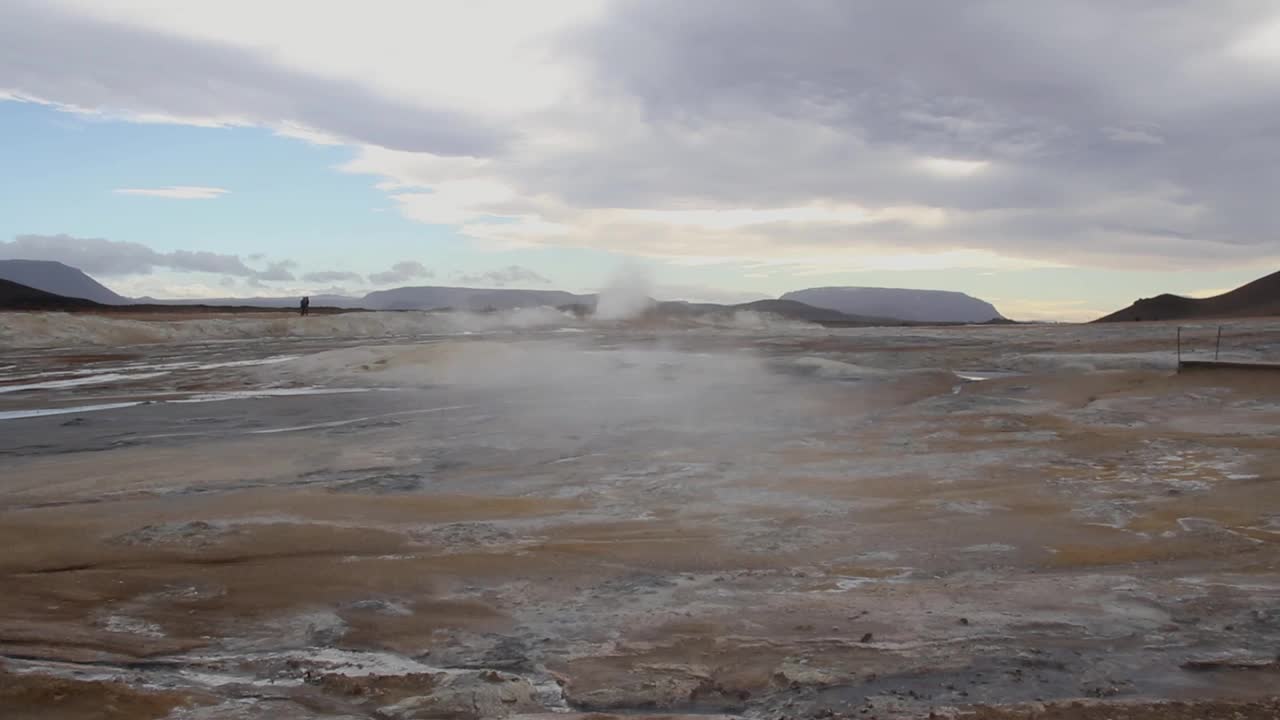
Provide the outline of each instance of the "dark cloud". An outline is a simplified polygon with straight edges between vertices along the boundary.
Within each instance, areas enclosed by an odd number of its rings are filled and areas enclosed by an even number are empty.
[[[510,265],[503,268],[483,273],[461,274],[457,277],[458,281],[466,284],[504,287],[509,285],[526,284],[550,284],[550,280],[534,271],[517,265]]]
[[[100,111],[158,115],[203,122],[213,121],[278,126],[288,122],[345,140],[388,148],[445,155],[472,155],[493,152],[503,143],[504,134],[479,119],[457,112],[389,98],[354,82],[314,76],[273,63],[265,54],[69,14],[51,7],[51,3],[28,3],[19,1],[0,4],[0,89],[38,100]]]
[[[140,243],[93,238],[80,238],[67,235],[29,235],[17,235],[12,241],[0,242],[0,259],[26,259],[58,261],[77,268],[93,276],[104,277],[149,274],[158,269],[188,272],[202,272],[234,277],[250,278],[259,281],[287,281],[295,279],[290,269],[297,266],[291,259],[269,263],[265,271],[250,267],[237,255],[185,250],[160,252]]]
[[[364,281],[364,277],[357,273],[346,271],[322,271],[309,273],[302,275],[301,279],[306,282],[313,283],[325,283],[348,282],[360,283]]]
[[[259,271],[255,271],[254,277],[259,280],[266,281],[292,281],[297,279],[290,269],[297,267],[297,263],[291,260],[283,260],[269,263],[266,270]]]
[[[402,261],[394,264],[389,270],[368,275],[368,279],[371,283],[381,285],[404,283],[413,280],[434,277],[434,273],[418,261]]]
[[[1269,198],[1280,184],[1280,66],[1241,57],[1232,50],[1248,32],[1277,17],[1274,3],[1243,0],[1029,2],[998,0],[967,2],[827,0],[781,3],[764,0],[637,0],[619,3],[597,23],[576,33],[567,45],[595,74],[594,103],[617,111],[608,142],[586,143],[519,168],[525,187],[558,194],[574,207],[785,207],[823,201],[879,208],[919,204],[951,211],[947,224],[896,229],[891,243],[905,249],[967,246],[1027,257],[1106,263],[1107,254],[1160,258],[1164,242],[1230,252],[1236,258],[1280,252],[1280,220]],[[930,171],[919,161],[931,157],[988,163],[985,169],[962,178]],[[832,245],[891,244],[871,227],[850,227],[829,237]]]

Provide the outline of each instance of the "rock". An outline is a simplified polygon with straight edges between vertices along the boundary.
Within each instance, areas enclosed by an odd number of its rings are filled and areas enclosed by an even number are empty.
[[[1280,608],[1268,608],[1266,609],[1254,609],[1252,612],[1252,620],[1254,624],[1260,625],[1269,629],[1280,629]]]
[[[435,663],[454,668],[473,670],[495,670],[518,674],[530,674],[537,662],[535,657],[542,653],[533,649],[521,638],[489,633],[481,634],[465,632],[456,632],[446,647],[438,647],[434,657]]]
[[[377,495],[411,493],[421,490],[425,484],[421,475],[408,474],[387,474],[361,478],[345,482],[331,487],[329,491],[337,493],[370,494]]]
[[[272,651],[335,646],[349,629],[343,619],[331,610],[318,610],[298,614],[282,616],[260,624],[251,635],[230,640],[227,647],[238,652],[253,651]]]
[[[1203,672],[1221,670],[1280,670],[1280,658],[1273,657],[1245,656],[1227,656],[1222,656],[1207,658],[1190,659],[1182,663],[1180,667],[1185,670]]]
[[[572,677],[564,689],[565,699],[572,705],[584,710],[602,712],[640,708],[668,709],[688,704],[694,696],[714,683],[707,669],[680,665],[662,667],[652,667],[623,676],[611,675],[604,677]]]
[[[801,686],[822,687],[835,685],[841,681],[840,677],[832,673],[819,668],[812,668],[787,659],[774,672],[773,679],[776,683],[785,687],[797,687]]]
[[[462,522],[435,527],[425,531],[419,531],[412,533],[415,540],[439,546],[449,552],[469,551],[476,548],[509,544],[517,540],[512,534],[491,523],[475,522]]]
[[[308,677],[309,682],[323,687],[329,693],[352,698],[366,698],[370,700],[379,700],[383,703],[398,701],[410,696],[418,696],[422,693],[431,691],[436,682],[435,676],[427,673],[417,673],[383,676],[378,675],[354,676],[332,673]]]
[[[409,616],[414,613],[404,604],[396,601],[379,599],[365,599],[350,603],[347,607],[352,610],[376,613],[381,615],[394,616]]]
[[[437,679],[439,683],[429,695],[413,697],[379,709],[379,716],[401,720],[452,718],[475,720],[506,717],[516,713],[531,713],[545,711],[537,699],[537,691],[531,683],[523,677],[489,670],[464,673]]]
[[[869,643],[873,642],[873,634],[869,632],[863,635],[860,640],[861,643]]]
[[[219,542],[229,535],[235,534],[236,530],[220,524],[197,521],[190,522],[147,525],[108,539],[108,544],[132,546],[177,545],[192,548],[204,548]]]

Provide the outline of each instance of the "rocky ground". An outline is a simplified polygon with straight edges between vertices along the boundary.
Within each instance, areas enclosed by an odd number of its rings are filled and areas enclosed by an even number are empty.
[[[768,326],[713,330],[561,328],[529,332],[348,342],[311,338],[114,348],[57,347],[0,353],[0,548],[0,716],[55,718],[346,718],[639,716],[1086,718],[1275,717],[1280,643],[1280,441],[1280,377],[1256,372],[1175,374],[1170,326],[816,330]],[[1235,324],[1226,335],[1231,356],[1280,357],[1280,324]]]

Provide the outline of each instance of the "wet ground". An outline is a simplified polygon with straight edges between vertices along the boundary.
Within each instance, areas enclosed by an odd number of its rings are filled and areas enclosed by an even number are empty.
[[[57,317],[0,321],[0,508],[0,715],[7,717],[499,717],[571,712],[705,714],[751,717],[909,717],[980,711],[983,717],[1097,717],[1114,703],[1193,702],[1124,712],[1276,717],[1265,700],[1280,684],[1280,376],[1245,372],[1176,374],[1172,325],[825,330],[745,319],[730,326],[602,327],[566,320],[414,323],[409,313],[360,331],[361,318],[273,320],[249,340],[236,321],[77,321],[77,334],[44,332]],[[1232,359],[1280,359],[1280,321],[1228,326],[1221,354]],[[1212,353],[1214,327],[1186,329],[1187,353]]]

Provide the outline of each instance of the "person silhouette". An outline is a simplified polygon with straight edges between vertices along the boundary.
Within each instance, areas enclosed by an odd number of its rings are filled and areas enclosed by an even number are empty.
[[[306,316],[309,312],[310,300],[309,296],[305,296],[301,298],[300,305],[300,316]]]

